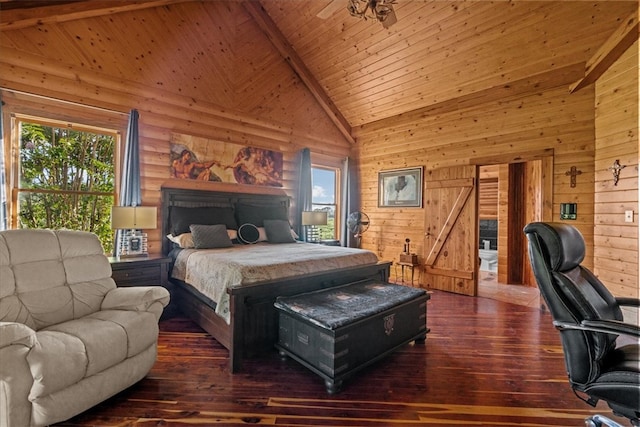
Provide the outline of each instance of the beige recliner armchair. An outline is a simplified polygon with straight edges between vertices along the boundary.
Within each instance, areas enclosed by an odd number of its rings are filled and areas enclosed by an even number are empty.
[[[117,288],[111,276],[111,267],[96,235],[87,232],[22,229],[0,232],[0,427],[45,425],[69,419],[141,380],[156,362],[159,318],[169,301],[169,292],[162,286]]]

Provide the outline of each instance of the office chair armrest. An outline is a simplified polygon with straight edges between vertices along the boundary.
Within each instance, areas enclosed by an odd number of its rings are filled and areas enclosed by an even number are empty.
[[[553,322],[554,326],[559,329],[568,329],[588,331],[619,335],[625,335],[633,337],[640,337],[640,326],[619,321],[605,320],[585,320],[578,324],[556,321]]]
[[[628,297],[615,297],[616,301],[620,306],[635,307],[640,307],[640,299]]]

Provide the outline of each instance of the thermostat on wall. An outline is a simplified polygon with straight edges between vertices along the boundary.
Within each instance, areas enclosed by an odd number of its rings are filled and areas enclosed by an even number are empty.
[[[560,206],[560,219],[563,220],[576,220],[577,218],[577,204],[575,203],[561,203]]]

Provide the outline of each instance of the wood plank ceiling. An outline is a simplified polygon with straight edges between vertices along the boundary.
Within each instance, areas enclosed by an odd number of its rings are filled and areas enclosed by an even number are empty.
[[[237,1],[142,0],[134,1],[30,1],[0,0],[0,26],[3,47],[25,50],[73,65],[189,96],[205,99],[245,111],[263,109],[266,100],[252,94],[253,99],[262,99],[259,107],[242,89],[248,86],[242,79],[267,78],[279,74],[278,65],[265,53],[252,50],[251,41],[258,31],[265,31],[274,44],[280,43],[280,52],[323,105],[336,124],[347,134],[354,128],[469,98],[510,84],[544,75],[551,86],[555,77],[564,84],[568,70],[584,70],[585,64],[618,28],[638,13],[638,1],[438,1],[398,0],[395,9],[398,22],[387,29],[373,20],[362,20],[350,16],[345,7],[325,9],[335,1],[346,4],[348,0],[264,0],[247,4]],[[238,56],[242,58],[245,70],[237,70]],[[40,37],[43,31],[54,32],[55,36]],[[331,11],[325,19],[317,17]]]

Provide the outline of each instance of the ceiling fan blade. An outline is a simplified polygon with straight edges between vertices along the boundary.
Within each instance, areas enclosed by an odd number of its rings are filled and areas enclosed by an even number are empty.
[[[336,11],[344,7],[342,6],[347,7],[343,4],[344,0],[332,0],[326,7],[319,12],[316,16],[321,19],[326,19],[333,15]]]

